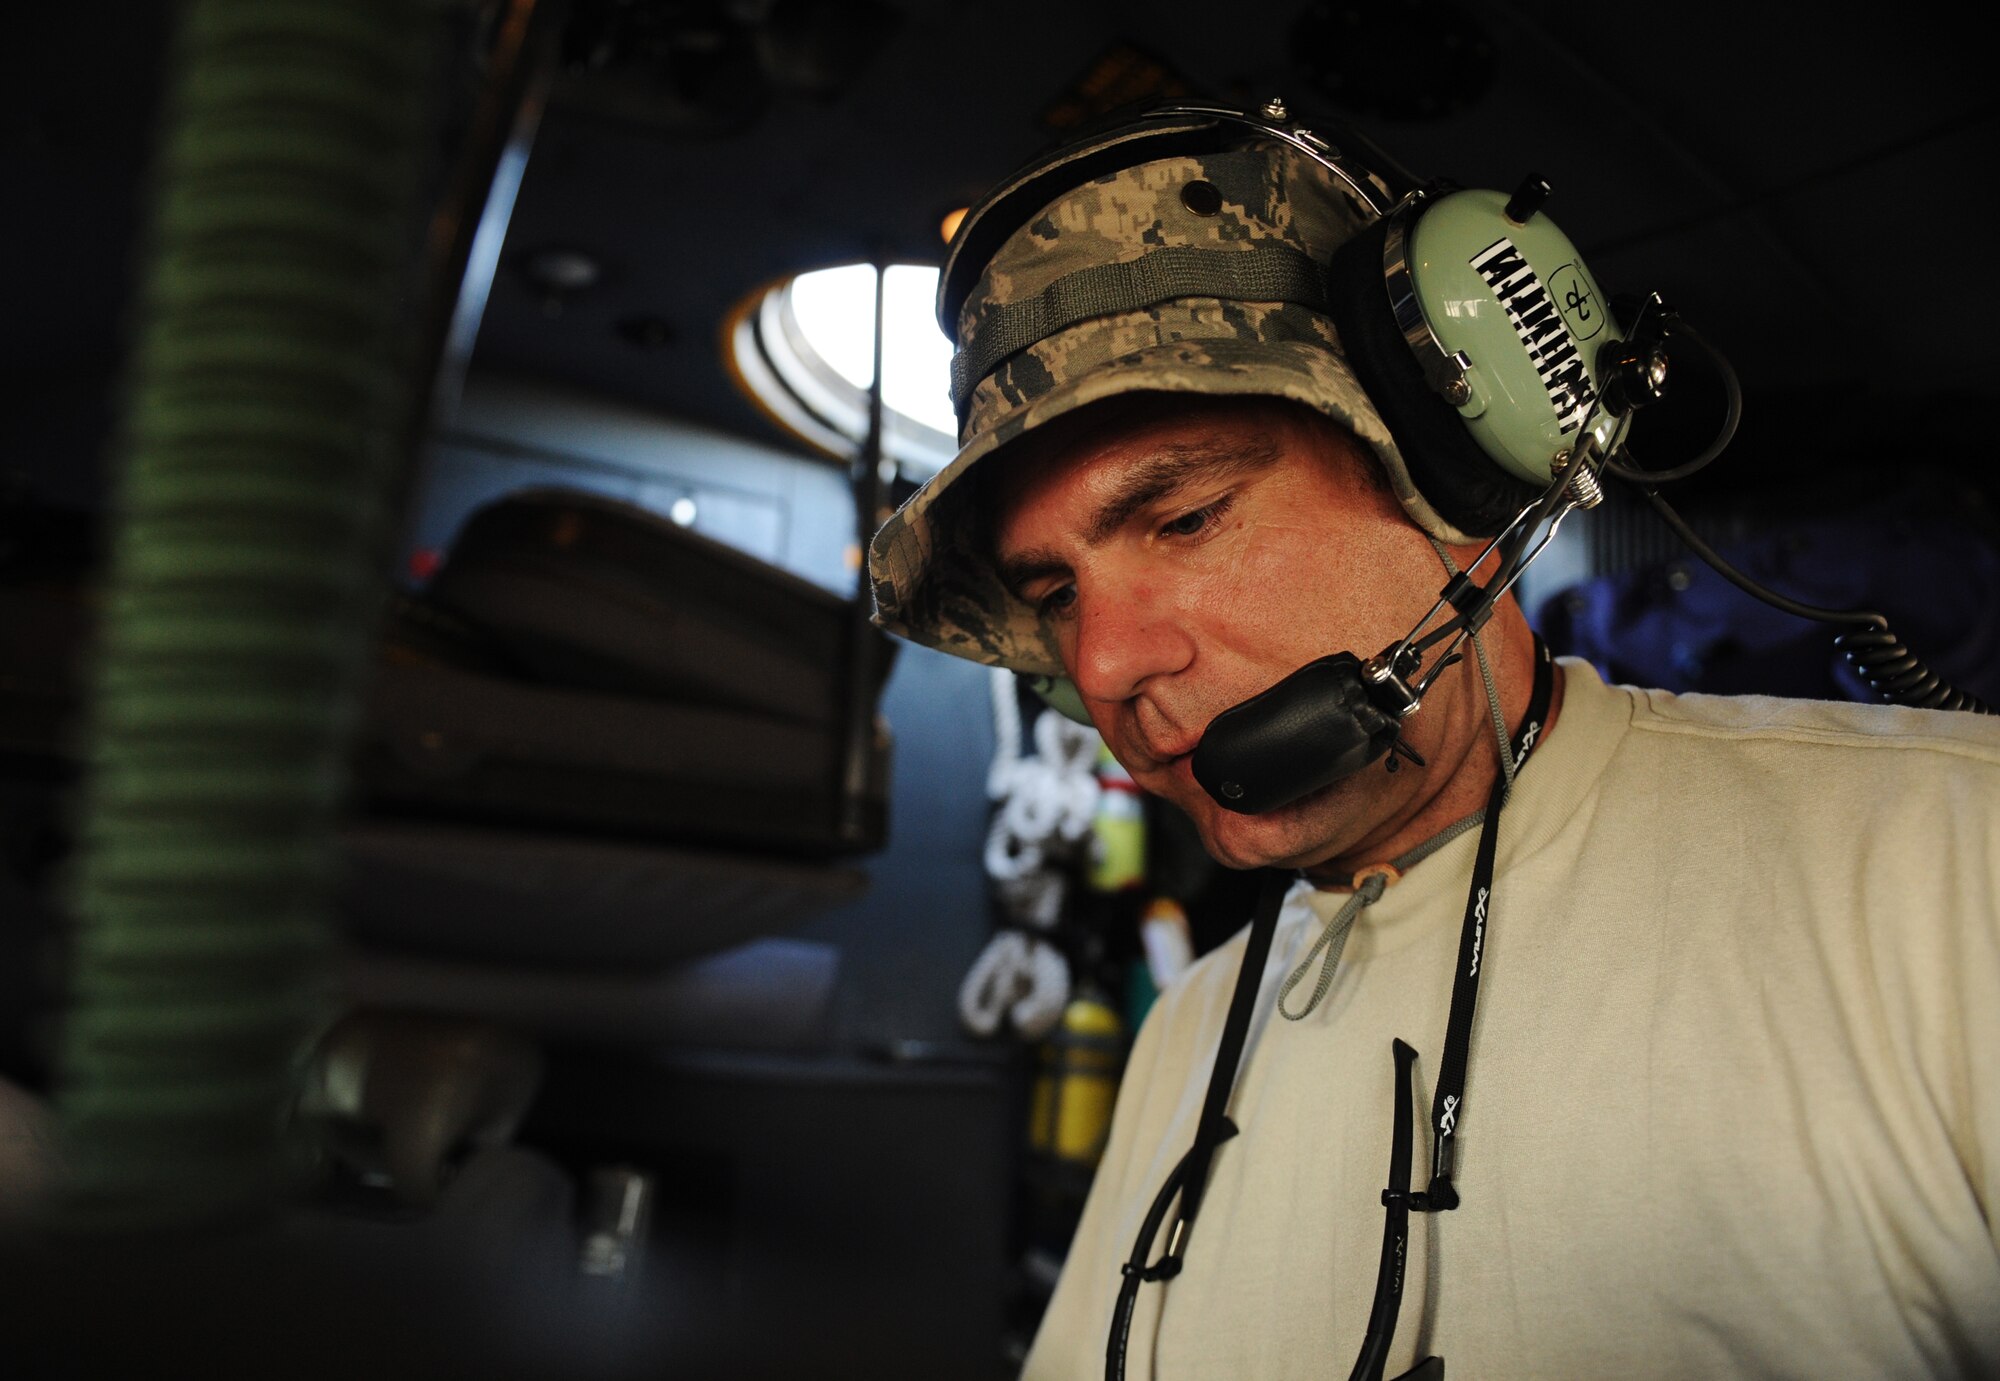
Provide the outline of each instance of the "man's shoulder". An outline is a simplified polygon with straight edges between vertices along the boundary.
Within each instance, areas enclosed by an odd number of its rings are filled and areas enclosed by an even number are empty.
[[[1966,712],[1766,696],[1687,693],[1623,686],[1611,689],[1631,696],[1631,728],[1639,734],[1673,736],[1692,742],[1704,741],[1741,748],[1766,745],[1779,752],[1792,747],[1810,757],[1821,757],[1821,750],[1872,755],[1911,753],[1960,760],[1973,767],[2000,768],[2000,717]]]
[[[1740,853],[1766,869],[1787,849],[1808,860],[1841,846],[1929,861],[1926,867],[2000,867],[1993,841],[2000,823],[2000,718],[1967,712],[1745,695],[1681,694],[1623,686],[1606,689],[1627,699],[1625,727],[1598,778],[1601,821],[1624,820],[1662,848],[1670,835],[1689,849]]]

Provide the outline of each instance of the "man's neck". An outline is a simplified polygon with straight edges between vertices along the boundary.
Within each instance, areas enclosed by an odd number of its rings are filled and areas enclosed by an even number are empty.
[[[1322,889],[1345,890],[1358,872],[1400,858],[1484,807],[1500,770],[1490,700],[1475,657],[1469,653],[1456,671],[1460,678],[1460,693],[1453,698],[1453,730],[1444,740],[1445,752],[1425,772],[1442,770],[1437,789],[1418,798],[1414,805],[1371,836],[1325,862],[1304,868],[1305,875]],[[1510,734],[1523,723],[1532,694],[1535,655],[1533,635],[1517,611],[1493,655],[1493,672],[1503,720]],[[1564,680],[1559,666],[1554,673],[1550,703],[1538,741],[1544,742],[1554,730],[1563,701]]]

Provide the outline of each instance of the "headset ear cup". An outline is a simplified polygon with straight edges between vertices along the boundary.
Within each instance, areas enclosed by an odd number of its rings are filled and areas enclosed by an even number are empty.
[[[1396,441],[1415,488],[1447,522],[1471,537],[1497,534],[1538,492],[1532,485],[1506,473],[1478,444],[1455,409],[1430,388],[1414,352],[1394,319],[1383,274],[1384,255],[1390,220],[1385,216],[1339,248],[1328,266],[1329,299],[1333,318],[1351,368]]]
[[[1021,678],[1042,701],[1063,717],[1082,725],[1095,727],[1076,685],[1067,678],[1035,674],[1021,674]]]

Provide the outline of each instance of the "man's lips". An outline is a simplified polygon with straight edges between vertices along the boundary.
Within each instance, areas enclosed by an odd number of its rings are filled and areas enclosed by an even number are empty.
[[[1191,754],[1201,739],[1198,734],[1190,738],[1161,742],[1142,740],[1138,750],[1148,770],[1169,770],[1175,763]]]
[[[1184,762],[1199,746],[1215,714],[1232,702],[1227,702],[1211,711],[1192,705],[1183,705],[1171,713],[1150,702],[1140,701],[1128,707],[1129,715],[1119,727],[1119,736],[1140,764],[1151,770],[1166,772]]]

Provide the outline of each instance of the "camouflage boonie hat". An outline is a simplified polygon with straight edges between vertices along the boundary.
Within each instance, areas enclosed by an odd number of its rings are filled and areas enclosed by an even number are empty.
[[[1284,397],[1318,409],[1346,426],[1380,457],[1396,494],[1418,525],[1448,541],[1464,540],[1416,491],[1386,426],[1353,377],[1325,308],[1322,267],[1335,249],[1374,220],[1376,213],[1313,158],[1284,144],[1273,143],[1160,158],[1104,173],[1056,197],[1000,243],[951,321],[952,264],[940,282],[940,319],[955,340],[954,395],[962,419],[959,454],[886,521],[871,543],[869,559],[877,625],[914,641],[976,661],[1055,676],[1063,669],[1036,613],[1002,586],[966,507],[965,473],[1034,428],[1099,400],[1135,390]],[[973,221],[1009,190],[1004,186],[968,217],[953,247],[953,260],[964,254]]]

